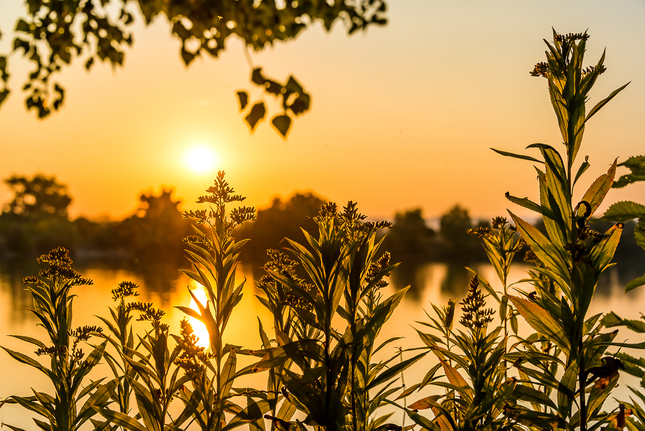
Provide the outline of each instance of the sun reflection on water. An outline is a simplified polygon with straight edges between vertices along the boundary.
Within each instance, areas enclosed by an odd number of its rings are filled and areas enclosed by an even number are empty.
[[[204,323],[193,317],[189,316],[188,319],[193,328],[194,333],[198,340],[197,343],[200,347],[209,348],[209,337],[207,329]],[[203,307],[206,307],[207,303],[207,295],[203,286],[195,281],[191,281],[191,291]],[[194,299],[191,300],[189,307],[199,313],[199,309]]]

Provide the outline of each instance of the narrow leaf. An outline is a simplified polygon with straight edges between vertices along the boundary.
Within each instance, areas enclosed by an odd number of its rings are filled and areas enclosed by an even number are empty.
[[[565,334],[565,330],[560,323],[555,320],[548,312],[536,304],[524,299],[511,295],[507,295],[517,310],[532,328],[555,343],[567,356],[570,351],[570,345]]]
[[[491,148],[493,151],[501,155],[514,158],[520,159],[527,160],[543,164],[544,162],[540,160],[530,156],[513,153],[495,149],[496,148]]]
[[[612,92],[609,96],[598,103],[591,109],[589,113],[586,117],[585,122],[589,121],[590,118],[594,115],[612,99],[628,85],[629,85],[629,81],[628,83],[620,87]]]

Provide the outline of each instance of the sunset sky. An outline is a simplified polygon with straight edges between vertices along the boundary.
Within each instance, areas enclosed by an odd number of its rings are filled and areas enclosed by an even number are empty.
[[[115,70],[103,63],[87,73],[79,60],[59,77],[68,90],[64,109],[43,121],[26,111],[21,88],[31,67],[15,54],[10,60],[12,95],[0,110],[0,175],[45,173],[68,185],[73,199],[71,215],[123,217],[136,209],[138,194],[173,186],[187,208],[211,184],[217,170],[223,169],[236,191],[248,197],[247,204],[263,207],[275,196],[285,197],[296,191],[311,191],[343,205],[347,200],[358,201],[360,210],[372,217],[391,218],[395,212],[420,206],[427,217],[437,217],[458,202],[470,209],[472,216],[491,217],[513,206],[504,199],[504,192],[537,198],[536,174],[530,163],[498,156],[489,147],[521,153],[530,143],[541,142],[563,149],[544,80],[528,76],[534,64],[544,59],[544,39],[550,39],[552,26],[561,33],[589,31],[587,65],[595,64],[605,47],[607,72],[601,76],[590,98],[593,104],[630,80],[631,84],[587,125],[581,156],[589,154],[592,167],[583,179],[579,194],[616,159],[645,153],[645,3],[641,0],[606,1],[493,1],[389,0],[389,25],[349,37],[339,23],[330,34],[315,26],[296,40],[252,55],[253,62],[272,77],[283,81],[292,73],[312,95],[312,110],[294,121],[287,140],[281,138],[265,118],[252,134],[239,111],[235,91],[252,89],[249,67],[240,41],[233,41],[221,58],[200,57],[187,69],[179,59],[179,41],[172,39],[167,21],[162,17],[146,28],[138,17],[134,45],[126,54],[125,67]],[[0,0],[0,52],[8,53],[16,18],[25,12],[20,0]],[[197,172],[185,163],[186,154],[197,146],[209,147],[218,158],[210,172]],[[611,192],[607,200],[644,199],[644,185]],[[10,201],[9,189],[1,185],[0,204]]]

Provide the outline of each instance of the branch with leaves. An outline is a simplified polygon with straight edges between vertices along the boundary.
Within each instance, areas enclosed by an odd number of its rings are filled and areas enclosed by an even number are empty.
[[[181,41],[180,55],[186,67],[203,54],[216,58],[225,50],[227,40],[233,36],[240,38],[246,47],[259,51],[270,45],[295,39],[305,30],[320,22],[328,32],[336,22],[344,23],[348,34],[386,23],[385,13],[387,8],[385,0],[343,0],[332,2],[288,1],[280,5],[272,1],[232,0],[207,1],[171,0],[28,0],[26,13],[16,21],[11,53],[0,56],[0,79],[4,85],[0,89],[0,105],[10,94],[8,61],[12,55],[21,54],[33,64],[34,68],[22,88],[27,94],[26,109],[36,111],[39,118],[45,118],[62,107],[65,101],[66,90],[54,77],[77,58],[83,61],[86,69],[90,70],[99,60],[115,67],[124,65],[126,49],[134,43],[132,28],[140,18],[147,26],[159,16],[166,16],[172,35]],[[267,93],[283,98],[283,114],[274,116],[272,123],[281,136],[286,136],[291,124],[291,118],[287,111],[298,115],[308,110],[310,97],[292,76],[285,85],[261,77],[260,70],[251,65],[253,69],[252,82],[264,88]],[[252,130],[259,119],[264,117],[257,102],[246,119]],[[243,96],[238,96],[244,110]]]

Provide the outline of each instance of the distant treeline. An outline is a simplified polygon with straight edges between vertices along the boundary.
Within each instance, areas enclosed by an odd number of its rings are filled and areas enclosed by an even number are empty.
[[[4,181],[12,190],[14,198],[4,206],[0,219],[0,255],[33,256],[41,254],[59,245],[67,248],[78,257],[115,258],[131,261],[173,261],[180,264],[184,261],[184,244],[181,240],[192,233],[190,222],[184,219],[178,207],[180,202],[173,199],[171,190],[161,190],[158,195],[152,193],[139,195],[140,206],[132,215],[120,221],[95,221],[82,217],[70,220],[67,209],[72,200],[66,187],[53,178],[36,174],[34,177],[12,176]],[[457,204],[440,217],[438,231],[428,226],[421,209],[413,209],[396,213],[391,229],[387,230],[383,248],[391,252],[395,261],[418,262],[453,262],[463,264],[487,260],[477,237],[468,233],[469,229],[490,226],[489,221],[472,220],[467,209]],[[284,237],[301,242],[304,238],[300,227],[310,232],[316,229],[314,219],[325,200],[312,193],[297,193],[286,200],[276,198],[269,207],[257,210],[257,221],[244,224],[234,232],[237,238],[250,238],[241,255],[243,261],[263,263],[267,260],[266,249],[289,246]],[[633,233],[635,222],[628,222],[626,226],[615,259],[641,265],[645,262],[645,252],[636,244]],[[597,226],[603,232],[607,226]]]
[[[81,217],[70,220],[67,209],[72,200],[66,186],[59,183],[55,178],[38,174],[30,178],[23,176],[13,176],[4,181],[15,195],[12,201],[5,205],[0,216],[0,255],[37,256],[59,246],[65,247],[78,257],[117,258],[129,260],[183,260],[183,238],[192,233],[191,223],[183,218],[178,206],[180,202],[172,199],[172,190],[162,190],[158,195],[144,193],[139,196],[140,206],[131,216],[119,221],[96,221]]]

